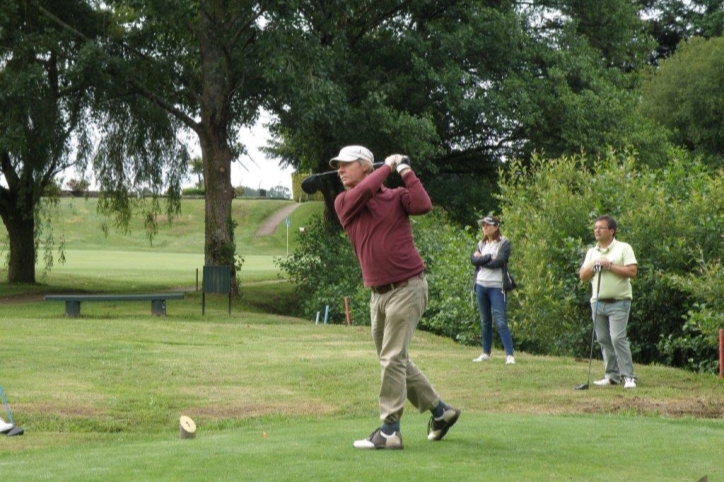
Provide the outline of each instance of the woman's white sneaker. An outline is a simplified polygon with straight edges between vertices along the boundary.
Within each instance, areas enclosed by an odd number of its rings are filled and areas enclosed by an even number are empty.
[[[489,354],[483,353],[481,355],[477,357],[472,360],[473,362],[477,362],[490,361],[491,358]]]
[[[511,355],[507,355],[509,356],[506,356],[506,365],[511,365],[515,364],[515,360],[514,356]]]

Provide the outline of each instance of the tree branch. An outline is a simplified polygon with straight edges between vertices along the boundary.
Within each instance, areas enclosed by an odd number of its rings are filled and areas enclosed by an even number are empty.
[[[148,88],[140,81],[135,78],[128,76],[128,72],[124,72],[123,79],[137,89],[138,93],[181,121],[186,126],[196,132],[200,132],[201,128],[200,124],[191,117],[171,103]],[[27,1],[34,6],[45,16],[65,30],[88,42],[92,42],[102,50],[108,58],[115,58],[109,54],[95,41],[62,20],[32,0]],[[114,67],[106,70],[111,74],[115,76]],[[127,49],[133,51],[133,50],[124,45],[121,46]]]

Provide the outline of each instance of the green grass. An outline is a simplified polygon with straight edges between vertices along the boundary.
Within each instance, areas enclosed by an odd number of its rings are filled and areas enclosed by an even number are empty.
[[[272,259],[286,249],[285,226],[263,243],[253,237],[256,228],[270,208],[254,206],[237,231],[248,247],[241,297],[229,317],[224,296],[209,297],[206,316],[202,316],[200,294],[193,289],[201,255],[188,247],[194,231],[166,233],[168,246],[149,248],[141,242],[111,236],[97,244],[82,237],[94,235],[82,217],[84,235],[70,234],[68,264],[54,267],[41,286],[0,286],[0,378],[17,422],[27,430],[23,437],[0,437],[0,473],[5,481],[299,480],[332,481],[348,480],[553,481],[673,481],[724,480],[721,445],[724,434],[724,380],[660,366],[635,366],[641,382],[636,390],[626,391],[619,387],[573,390],[587,378],[588,361],[516,353],[517,365],[507,367],[498,353],[489,363],[470,363],[479,351],[420,331],[414,337],[411,355],[447,401],[463,409],[463,416],[444,441],[435,444],[424,439],[428,417],[407,406],[402,426],[405,445],[404,452],[359,452],[351,448],[353,440],[366,436],[379,424],[377,410],[379,368],[367,327],[325,326],[289,316],[301,294],[278,277]],[[186,299],[167,301],[167,317],[150,316],[150,302],[83,303],[81,319],[66,319],[62,303],[44,302],[38,294],[49,290],[143,291],[187,288]],[[195,440],[179,439],[178,418],[188,414],[199,427]],[[292,226],[300,226],[315,206],[297,209]],[[593,377],[600,376],[601,365],[594,362]]]
[[[204,254],[204,199],[186,199],[182,201],[181,213],[169,223],[165,216],[159,217],[159,232],[150,243],[141,220],[134,218],[130,224],[128,234],[118,231],[111,220],[97,214],[97,198],[63,198],[58,209],[53,213],[54,236],[57,241],[62,236],[68,250],[97,251],[115,250],[136,251]],[[235,236],[238,254],[245,255],[286,255],[286,226],[282,222],[272,236],[258,237],[253,236],[261,223],[278,210],[293,203],[292,201],[276,200],[237,200],[232,202],[232,216],[237,225]],[[295,248],[298,229],[307,223],[312,214],[321,212],[322,202],[304,203],[290,215],[290,249]],[[101,228],[104,224],[109,226],[107,237]],[[0,234],[5,234],[5,228],[1,226]]]
[[[3,383],[17,420],[27,431],[25,437],[0,438],[0,471],[11,480],[235,480],[243,473],[243,480],[370,480],[378,473],[389,480],[412,480],[443,470],[442,480],[447,480],[495,480],[697,480],[704,475],[722,481],[721,447],[724,382],[715,378],[661,367],[636,366],[642,384],[634,392],[617,388],[576,391],[572,387],[586,379],[587,361],[518,354],[516,366],[506,366],[501,356],[484,365],[469,362],[478,351],[419,331],[414,338],[412,356],[447,400],[465,410],[460,422],[440,444],[425,441],[426,416],[409,407],[403,420],[404,453],[359,453],[350,448],[353,440],[367,435],[378,423],[376,396],[380,375],[367,327],[316,326],[311,321],[249,312],[227,314],[221,301],[202,318],[197,295],[183,301],[169,302],[167,318],[151,317],[147,303],[85,303],[81,319],[65,319],[60,303],[26,302],[1,311],[0,331],[3,335]],[[177,419],[185,413],[199,426],[196,440],[179,440]]]
[[[130,291],[166,289],[196,288],[204,262],[204,201],[195,199],[182,201],[182,212],[170,225],[161,219],[159,232],[151,243],[146,236],[140,220],[133,220],[129,234],[123,234],[111,228],[106,237],[100,227],[107,220],[96,213],[97,199],[63,198],[54,218],[54,238],[65,240],[65,263],[59,262],[55,251],[56,260],[50,271],[45,271],[40,252],[36,273],[37,286],[18,286],[0,282],[0,296],[16,295],[24,293],[76,290],[91,291]],[[255,236],[258,226],[276,211],[293,202],[276,200],[235,200],[232,209],[237,226],[235,233],[237,252],[244,260],[240,276],[241,284],[278,279],[279,272],[274,260],[287,254],[287,235],[290,253],[296,247],[300,227],[304,227],[312,216],[321,212],[323,205],[319,202],[302,203],[290,216],[291,224],[288,234],[285,223],[281,223],[271,236]],[[7,279],[6,269],[0,267],[0,279]],[[0,235],[5,235],[4,226],[0,225]]]

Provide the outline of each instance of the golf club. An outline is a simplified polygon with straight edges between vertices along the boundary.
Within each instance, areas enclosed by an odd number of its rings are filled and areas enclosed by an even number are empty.
[[[311,195],[317,192],[321,189],[323,176],[336,175],[338,171],[335,170],[322,173],[314,174],[309,176],[302,181],[301,187],[304,192]],[[383,162],[373,164],[373,167],[379,167],[384,164]]]
[[[322,185],[322,180],[323,176],[336,175],[338,171],[334,170],[322,173],[314,174],[309,176],[302,181],[301,186],[302,190],[307,194],[313,194],[317,192],[321,189]],[[410,161],[407,156],[403,156],[401,164],[402,163],[410,165]],[[373,163],[373,167],[377,168],[385,164],[383,162]]]
[[[5,393],[2,386],[0,386],[0,396],[2,399],[5,407],[9,422],[9,428],[5,429],[3,433],[7,436],[18,436],[24,434],[24,429],[21,427],[15,425],[13,417],[9,407]]]
[[[586,390],[589,388],[591,371],[592,356],[593,352],[595,331],[595,317],[597,313],[598,301],[598,296],[600,291],[601,273],[600,275],[601,267],[600,263],[599,264],[594,265],[594,272],[599,274],[598,275],[596,294],[596,299],[593,312],[592,319],[592,326],[591,341],[589,357],[588,372],[588,378],[586,383],[579,385],[574,388],[577,390]]]

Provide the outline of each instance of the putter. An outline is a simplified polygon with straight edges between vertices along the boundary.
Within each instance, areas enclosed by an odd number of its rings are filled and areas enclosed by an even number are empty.
[[[21,427],[15,425],[13,417],[9,407],[5,393],[2,386],[0,386],[0,397],[2,398],[10,424],[10,429],[4,432],[6,436],[18,436],[24,434],[24,429]]]
[[[598,303],[598,297],[600,290],[601,273],[600,275],[601,265],[594,265],[594,272],[598,273],[597,287],[596,292],[596,301],[594,305],[594,310],[592,320],[592,329],[590,351],[589,355],[588,374],[588,378],[586,384],[581,384],[575,387],[575,390],[586,390],[589,388],[591,372],[591,368],[593,349],[594,345],[595,327],[595,317],[597,313]]]

